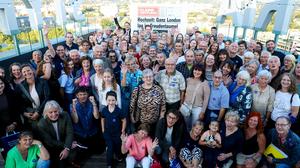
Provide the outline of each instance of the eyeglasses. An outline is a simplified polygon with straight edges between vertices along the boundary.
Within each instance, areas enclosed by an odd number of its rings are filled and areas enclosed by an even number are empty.
[[[276,122],[275,126],[278,127],[285,127],[289,125],[288,123],[286,124],[277,124]]]
[[[177,117],[173,117],[169,115],[168,116],[167,115],[168,119],[175,120],[177,120]]]

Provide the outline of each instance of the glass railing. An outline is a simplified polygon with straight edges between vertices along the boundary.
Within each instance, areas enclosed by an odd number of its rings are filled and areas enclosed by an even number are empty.
[[[27,30],[26,28],[21,30],[15,35],[5,35],[0,31],[0,61],[3,60],[26,53],[42,48],[46,46],[43,35],[43,31],[42,28],[34,30],[29,28]],[[76,38],[77,37],[93,32],[99,29],[99,23],[97,26],[93,20],[96,20],[96,18],[88,18],[85,20],[80,22],[76,21],[68,21],[63,25],[56,25],[48,26],[49,32],[48,36],[52,43],[55,44],[64,41],[64,36],[66,32],[72,32]]]

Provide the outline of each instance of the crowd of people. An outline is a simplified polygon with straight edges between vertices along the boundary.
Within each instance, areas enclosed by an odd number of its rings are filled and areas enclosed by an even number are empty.
[[[300,167],[300,121],[298,115],[300,104],[300,63],[297,63],[295,55],[288,55],[276,50],[275,41],[269,40],[264,44],[254,40],[236,42],[224,39],[224,35],[217,32],[217,27],[212,27],[210,33],[204,34],[196,27],[189,29],[185,35],[172,28],[168,33],[153,31],[151,25],[146,25],[144,30],[132,31],[127,21],[122,28],[115,17],[117,28],[113,30],[107,29],[95,32],[86,39],[79,37],[75,39],[72,33],[66,33],[64,43],[53,47],[48,37],[47,26],[43,30],[48,49],[45,53],[37,50],[32,53],[32,59],[25,62],[11,64],[8,69],[0,68],[0,137],[5,136],[7,132],[22,131],[17,144],[9,151],[2,151],[6,168],[21,167],[51,167],[56,168],[69,166],[80,167],[92,155],[106,150],[106,167],[115,167],[117,162],[125,160],[127,168],[141,167],[148,168],[156,166],[161,167],[213,168],[218,167],[223,168],[236,167],[241,168],[270,167],[283,168]],[[270,143],[285,153],[287,157],[281,158],[263,154]]]

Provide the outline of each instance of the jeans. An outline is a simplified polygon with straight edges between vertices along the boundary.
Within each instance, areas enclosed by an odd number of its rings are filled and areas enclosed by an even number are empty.
[[[290,168],[290,166],[286,164],[282,163],[279,163],[278,165],[277,163],[275,167],[278,168]]]
[[[37,163],[37,164],[36,168],[49,168],[50,166],[50,160],[45,160],[39,159]]]
[[[126,158],[126,168],[134,168],[138,162],[139,163],[142,165],[142,168],[150,168],[151,161],[149,157],[145,156],[141,161],[137,161],[133,156],[129,155]]]

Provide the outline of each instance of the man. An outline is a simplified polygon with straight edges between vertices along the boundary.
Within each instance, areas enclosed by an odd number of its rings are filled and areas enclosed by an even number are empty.
[[[69,56],[73,62],[74,64],[74,68],[73,75],[75,75],[77,71],[81,68],[80,61],[80,54],[78,50],[77,49],[73,49],[69,51]]]
[[[259,58],[260,64],[257,72],[260,72],[262,70],[269,70],[268,61],[269,57],[270,59],[271,53],[267,51],[262,51],[261,56]]]
[[[238,43],[234,42],[235,43],[231,43],[229,47],[229,54],[230,60],[234,62],[235,66],[234,64],[234,69],[237,73],[239,70],[239,69],[243,64],[243,62],[241,58],[237,55],[238,51]]]
[[[203,41],[200,41],[197,48],[198,48],[206,53],[208,48],[208,44],[207,41],[201,40]]]
[[[275,42],[274,40],[268,40],[266,43],[267,52],[268,50],[271,54],[272,55],[276,56],[280,59],[281,65],[282,66],[283,66],[285,54],[279,51],[276,51],[275,48],[276,47]]]
[[[172,160],[176,158],[180,151],[180,148],[183,142],[186,128],[185,127],[183,122],[184,121],[180,119],[180,114],[178,110],[170,110],[166,112],[166,117],[159,120],[156,127],[156,131],[155,136],[158,140],[159,145],[156,149],[155,151],[156,153],[161,155],[162,157],[163,167],[167,167],[168,163],[169,163],[169,159]]]
[[[104,65],[103,69],[104,67],[104,69],[108,68],[112,68],[111,65],[111,63],[109,59],[103,55],[103,50],[102,46],[98,45],[95,45],[93,48],[93,59],[101,59],[103,61]]]
[[[225,40],[225,48],[228,52],[229,48],[229,47],[232,42],[231,40]]]
[[[216,37],[217,35],[217,27],[211,27],[211,36],[212,36]]]
[[[242,59],[247,49],[247,42],[243,40],[242,40],[238,42],[238,57],[239,55]]]
[[[218,33],[217,38],[217,42],[219,45],[219,49],[224,49],[225,47],[224,38],[224,34],[220,33]]]
[[[107,56],[108,50],[108,45],[107,41],[101,41],[100,46],[101,46],[103,51],[102,56],[105,57]]]
[[[42,61],[42,52],[39,50],[35,50],[34,52],[33,50],[32,57],[32,58],[29,63],[32,67],[32,69],[33,67],[36,71],[37,69],[38,64]]]
[[[213,75],[213,81],[214,82],[210,83],[210,95],[207,110],[205,113],[205,123],[208,124],[209,124],[211,120],[215,120],[219,121],[219,122],[223,120],[223,117],[225,113],[226,108],[229,108],[229,93],[226,87],[223,85],[222,80],[222,72],[220,71],[215,71]],[[200,119],[203,120],[204,116],[200,116]]]
[[[185,87],[186,87],[185,80],[183,76],[180,72],[175,69],[176,65],[176,61],[172,58],[168,58],[167,60],[166,58],[165,65],[166,69],[161,71],[155,76],[155,80],[160,84],[165,92],[167,105],[167,110],[172,109],[179,109],[180,105],[183,104]]]
[[[156,31],[152,31],[151,34],[150,38],[151,40],[151,45],[157,46],[156,45],[159,38],[158,37],[158,32]]]
[[[163,40],[158,40],[157,45],[157,51],[162,52],[168,57],[169,56],[169,52],[167,48],[166,47],[166,42]]]
[[[77,49],[78,51],[79,47],[78,45],[74,43],[74,37],[72,33],[71,32],[67,32],[65,36],[65,43],[63,44],[64,48],[65,48],[69,51],[73,49]]]
[[[248,46],[247,51],[254,52],[256,50],[257,42],[255,40],[251,39],[249,42]]]
[[[280,65],[280,61],[279,57],[273,56],[271,56],[268,61],[268,63],[269,69],[272,75],[272,79],[270,83],[270,86],[274,88],[276,91],[277,89],[280,84],[281,80]]]
[[[194,64],[195,56],[194,52],[193,50],[189,50],[185,52],[185,61],[180,63],[176,65],[176,70],[180,72],[184,76],[185,80],[190,77],[193,72],[192,73],[192,68]]]
[[[272,157],[273,156],[266,156],[266,159],[265,166],[280,168],[287,168],[294,167],[296,164],[300,159],[300,138],[295,133],[290,130],[291,126],[291,123],[288,117],[286,117],[282,116],[277,118],[275,126],[275,129],[270,130],[270,131],[267,137],[267,144],[271,144],[271,143],[278,148],[287,155],[287,158],[280,159]]]
[[[157,51],[156,46],[152,45],[149,47],[149,55],[151,59],[152,62],[155,62],[156,60],[157,55]]]

